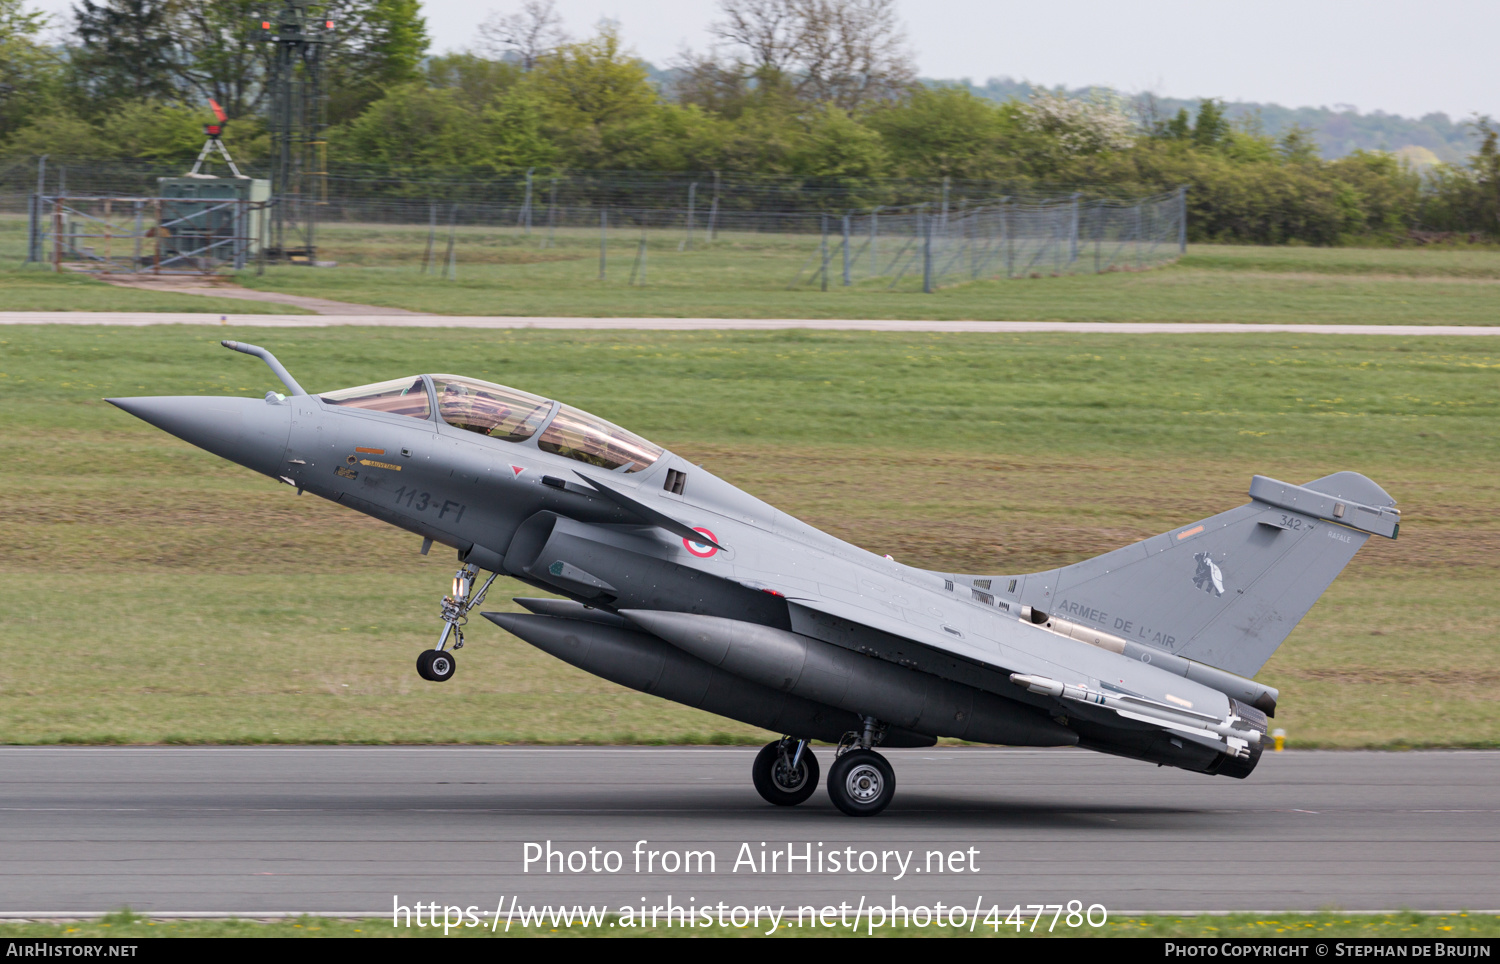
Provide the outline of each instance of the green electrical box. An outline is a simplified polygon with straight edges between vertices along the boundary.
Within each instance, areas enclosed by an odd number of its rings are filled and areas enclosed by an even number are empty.
[[[161,265],[171,269],[204,270],[214,264],[227,264],[240,269],[259,254],[267,223],[270,182],[263,179],[188,174],[183,176],[159,178],[159,196],[163,199],[158,227]]]

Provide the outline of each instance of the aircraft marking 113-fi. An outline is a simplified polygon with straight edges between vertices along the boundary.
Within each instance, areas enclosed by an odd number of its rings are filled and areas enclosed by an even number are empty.
[[[1242,778],[1254,770],[1279,693],[1252,678],[1371,534],[1396,538],[1400,517],[1389,494],[1360,473],[1339,472],[1299,486],[1255,475],[1249,503],[1077,564],[1034,574],[966,575],[917,569],[844,543],[771,507],[669,451],[575,408],[503,386],[451,375],[424,374],[312,396],[263,348],[226,341],[224,346],[263,358],[291,393],[254,397],[153,397],[109,399],[115,406],[214,454],[414,533],[457,550],[460,567],[442,604],[439,642],[417,658],[418,674],[436,682],[453,676],[466,620],[501,572],[562,598],[518,598],[529,614],[481,613],[519,638],[590,673],[629,687],[786,735],[762,748],[752,769],[754,786],[770,803],[793,806],[809,798],[820,781],[812,739],[838,745],[826,782],[833,803],[850,816],[878,814],[893,799],[895,774],[875,747],[928,747],[940,737],[1018,746],[1076,746],[1193,771]]]

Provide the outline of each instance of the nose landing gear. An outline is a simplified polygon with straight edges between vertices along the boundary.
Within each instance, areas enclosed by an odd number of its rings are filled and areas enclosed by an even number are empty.
[[[464,646],[463,627],[467,622],[467,613],[482,602],[498,573],[492,573],[477,592],[471,591],[479,572],[479,567],[466,563],[454,574],[452,594],[444,597],[440,614],[444,624],[436,648],[421,652],[417,659],[417,670],[420,677],[429,681],[442,682],[451,678],[456,670],[456,661],[452,653],[445,648],[452,637],[452,651]]]

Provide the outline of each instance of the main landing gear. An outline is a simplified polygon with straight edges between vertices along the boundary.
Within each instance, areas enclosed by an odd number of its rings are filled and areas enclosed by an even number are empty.
[[[816,790],[819,779],[819,764],[808,746],[809,740],[785,737],[780,740],[768,744],[758,753],[752,769],[752,777],[756,789],[765,800],[779,806],[795,806],[807,800]]]
[[[835,806],[849,816],[874,816],[890,805],[895,789],[894,772],[888,761],[872,748],[883,740],[885,726],[873,718],[865,716],[862,730],[847,733],[841,741],[827,779],[828,792]],[[794,806],[807,800],[816,791],[820,767],[806,740],[788,736],[766,745],[757,755],[751,771],[755,788],[766,801],[779,806]]]
[[[452,678],[456,669],[456,658],[446,647],[452,638],[452,651],[464,646],[463,627],[467,622],[467,613],[481,603],[498,574],[493,572],[477,593],[472,591],[473,585],[479,574],[479,567],[466,563],[454,575],[452,593],[442,600],[441,617],[444,623],[436,648],[421,652],[417,659],[417,670],[420,677],[429,681],[442,682]]]

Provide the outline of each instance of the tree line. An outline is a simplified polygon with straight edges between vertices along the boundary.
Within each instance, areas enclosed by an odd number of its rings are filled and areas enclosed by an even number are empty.
[[[892,0],[721,0],[709,50],[683,53],[665,80],[629,51],[616,24],[605,22],[583,39],[566,36],[551,0],[531,0],[484,23],[472,51],[431,56],[419,0],[328,0],[313,7],[336,25],[337,41],[328,59],[328,153],[331,170],[427,179],[577,171],[714,171],[778,175],[852,187],[886,178],[995,182],[1011,190],[1084,187],[1096,193],[1147,194],[1188,186],[1190,236],[1196,240],[1328,244],[1402,240],[1437,231],[1500,237],[1500,143],[1487,119],[1476,120],[1477,149],[1466,161],[1416,171],[1387,152],[1358,150],[1336,160],[1323,160],[1308,130],[1295,127],[1275,137],[1227,115],[1223,103],[1210,99],[1166,117],[1147,115],[1108,90],[1079,95],[1033,89],[1030,98],[996,102],[964,86],[920,84]],[[225,139],[233,154],[254,168],[267,158],[265,70],[270,52],[259,27],[276,0],[79,0],[61,47],[44,42],[45,19],[16,0],[0,0],[0,156],[191,161],[200,146],[209,97],[226,107],[231,119]]]

